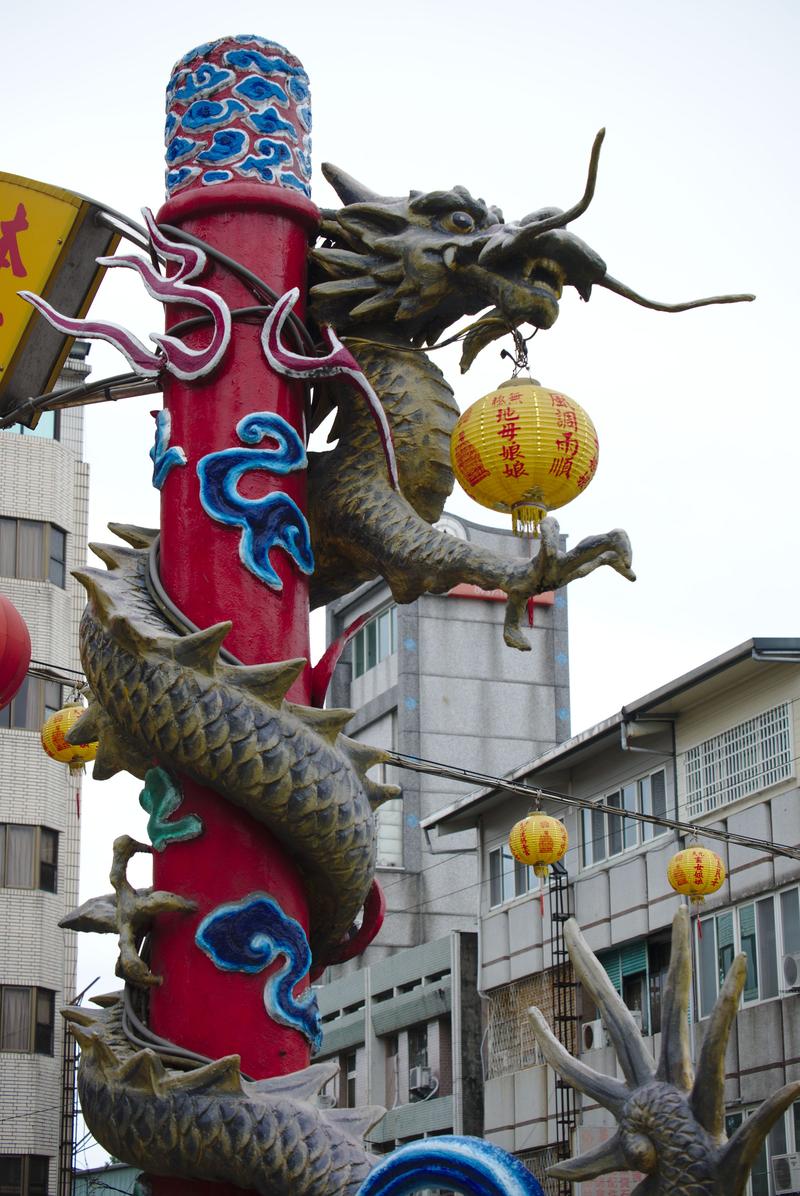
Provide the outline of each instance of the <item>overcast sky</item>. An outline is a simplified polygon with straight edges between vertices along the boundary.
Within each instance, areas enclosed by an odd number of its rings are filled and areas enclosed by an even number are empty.
[[[257,33],[283,43],[301,58],[310,76],[314,111],[315,202],[336,203],[317,167],[328,159],[386,195],[462,184],[515,218],[544,205],[570,206],[582,193],[590,147],[598,127],[607,127],[596,198],[574,229],[607,261],[609,272],[649,297],[671,302],[721,292],[755,291],[757,303],[668,315],[643,310],[612,294],[596,291],[588,305],[566,295],[558,324],[532,342],[532,373],[582,403],[599,429],[600,467],[589,491],[559,514],[571,541],[621,525],[631,534],[638,580],[633,586],[606,569],[570,588],[572,731],[580,730],[671,678],[753,635],[797,635],[797,376],[795,343],[798,182],[797,125],[800,6],[793,0],[557,0],[479,4],[472,0],[287,4],[116,5],[33,1],[18,8],[4,40],[1,169],[84,192],[132,214],[163,201],[163,90],[174,61],[197,43],[227,34]],[[102,539],[106,521],[157,522],[156,492],[150,486],[151,398],[89,410],[85,451],[92,468],[91,536]],[[132,784],[111,782],[85,787],[83,897],[106,890],[110,839],[123,831],[144,834]],[[162,318],[128,271],[106,279],[92,310],[145,336]],[[438,355],[463,408],[503,380],[509,371],[492,345],[463,379],[454,353]],[[98,343],[90,355],[95,377],[126,369],[123,358]],[[82,954],[81,977],[88,982],[112,958],[93,947]],[[448,509],[490,523],[492,515],[455,493]]]

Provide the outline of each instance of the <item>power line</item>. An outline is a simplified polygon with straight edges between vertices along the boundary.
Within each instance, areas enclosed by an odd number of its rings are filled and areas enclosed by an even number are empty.
[[[533,802],[543,799],[582,809],[596,810],[614,816],[675,830],[683,834],[698,837],[702,836],[786,857],[800,861],[800,848],[773,842],[729,831],[723,831],[694,823],[622,809],[588,798],[575,797],[552,790],[449,765],[402,753],[392,751],[387,753],[387,761],[401,768],[434,776],[471,783],[490,790],[499,790],[528,798]]]

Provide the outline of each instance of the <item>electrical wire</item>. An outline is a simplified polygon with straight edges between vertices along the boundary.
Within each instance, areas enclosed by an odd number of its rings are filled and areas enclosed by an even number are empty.
[[[630,810],[624,810],[587,798],[581,798],[475,771],[442,764],[423,758],[390,751],[387,755],[387,762],[403,769],[475,784],[482,788],[501,791],[530,798],[533,802],[544,799],[576,808],[600,811],[606,814],[647,824],[665,827],[693,837],[703,836],[800,861],[800,848],[701,825]]]

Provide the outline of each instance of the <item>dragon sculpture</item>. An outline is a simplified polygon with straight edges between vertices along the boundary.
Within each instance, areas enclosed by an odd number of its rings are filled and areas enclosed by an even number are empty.
[[[740,953],[732,963],[706,1026],[695,1074],[690,1053],[688,1012],[691,982],[691,953],[688,908],[680,907],[673,920],[671,960],[663,997],[661,1054],[657,1065],[645,1048],[638,1026],[572,919],[565,926],[565,938],[576,975],[598,1007],[625,1079],[604,1075],[573,1058],[551,1032],[541,1012],[535,1007],[530,1010],[534,1032],[546,1060],[565,1081],[611,1112],[619,1123],[617,1132],[596,1150],[552,1167],[547,1174],[575,1183],[624,1169],[646,1173],[635,1189],[635,1196],[742,1196],[753,1164],[772,1125],[800,1094],[800,1080],[786,1085],[764,1101],[727,1141],[724,1130],[725,1049],[746,979],[747,957]]]
[[[343,206],[323,213],[321,243],[311,249],[310,319],[380,403],[377,424],[388,427],[396,471],[376,430],[376,408],[353,397],[348,381],[319,365],[308,424],[317,428],[334,408],[336,448],[308,458],[310,544],[287,535],[278,543],[311,578],[311,604],[320,605],[374,576],[385,577],[398,603],[467,582],[508,594],[504,639],[516,649],[529,648],[519,626],[526,599],[608,565],[632,580],[630,545],[619,529],[561,551],[556,521],[544,520],[537,554],[530,560],[501,558],[434,529],[453,484],[448,442],[459,411],[444,376],[423,351],[459,319],[490,308],[464,335],[462,369],[488,344],[525,324],[544,330],[554,323],[563,286],[573,286],[587,300],[595,284],[647,303],[610,276],[599,256],[567,229],[593,195],[602,133],[594,144],[585,196],[568,212],[544,207],[513,223],[462,188],[381,198],[333,166],[324,169]],[[204,918],[194,940],[219,968],[258,971],[283,953],[289,962],[263,990],[268,1014],[319,1042],[313,997],[294,997],[293,984],[342,956],[374,887],[375,807],[398,791],[365,775],[385,754],[347,739],[342,732],[352,712],[293,704],[285,696],[306,662],[286,660],[246,667],[233,663],[222,647],[230,622],[197,630],[169,608],[159,587],[156,531],[119,527],[129,546],[94,547],[108,569],[79,571],[90,600],[81,624],[81,655],[92,696],[87,712],[69,734],[73,742],[99,739],[95,778],[124,769],[144,778],[151,840],[158,851],[204,833],[198,818],[171,819],[180,804],[180,776],[214,791],[267,828],[297,865],[310,905],[310,932],[285,915],[276,934],[268,899],[257,894]],[[96,1013],[65,1011],[82,1049],[79,1086],[86,1123],[109,1150],[155,1174],[223,1181],[270,1196],[351,1196],[409,1190],[408,1168],[458,1190],[538,1196],[539,1186],[518,1162],[478,1142],[450,1142],[447,1166],[428,1142],[379,1164],[360,1141],[377,1110],[325,1111],[313,1098],[331,1074],[324,1064],[300,1074],[255,1082],[242,1074],[237,1056],[209,1060],[153,1035],[147,1028],[147,991],[160,981],[149,968],[146,935],[155,918],[188,916],[195,906],[187,896],[132,888],[126,877],[127,860],[141,846],[123,837],[116,845],[111,894],[90,900],[63,921],[66,927],[119,934],[124,996]],[[276,169],[288,186],[304,188],[308,165],[286,113],[309,125],[306,75],[286,51],[262,39],[241,37],[199,47],[178,64],[168,89],[168,177],[175,189],[201,179],[187,154],[212,165],[201,181],[215,184],[249,172],[271,180]],[[113,340],[146,378],[165,370],[190,381],[217,368],[231,337],[230,312],[220,297],[192,282],[207,261],[198,243],[178,245],[147,215],[153,260],[120,257],[160,299],[203,307],[215,323],[210,346],[191,349],[174,334],[158,338],[155,353],[115,326],[60,317],[42,299],[29,298],[61,331]],[[180,447],[169,447],[169,411],[159,421],[154,456],[156,484],[188,462]],[[260,430],[236,429],[248,445],[266,433],[294,454],[281,471],[304,467],[304,446],[296,435],[263,431],[287,423],[259,415]],[[274,313],[288,311],[283,295],[266,321],[262,342],[269,365],[285,361]],[[236,518],[236,484],[222,481],[208,512],[225,522]],[[211,461],[243,459],[239,447],[195,463],[201,484]],[[169,277],[156,270],[157,255],[180,264]],[[258,132],[261,157],[241,157]],[[744,297],[730,296],[675,306],[674,310]]]

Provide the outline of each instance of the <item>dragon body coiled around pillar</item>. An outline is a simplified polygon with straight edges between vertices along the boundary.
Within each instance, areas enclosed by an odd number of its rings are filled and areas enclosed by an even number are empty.
[[[200,1177],[256,1191],[262,1196],[293,1193],[297,1196],[354,1196],[377,1160],[362,1147],[363,1134],[383,1115],[383,1108],[322,1109],[311,1101],[339,1070],[335,1061],[320,1063],[296,1073],[255,1082],[242,1077],[238,1055],[228,1056],[188,1072],[165,1067],[153,1049],[132,1049],[123,1029],[121,998],[96,1011],[70,1008],[64,1012],[83,1052],[78,1085],[84,1115],[90,1128],[101,1127],[105,1147],[135,1166],[163,1175]]]

